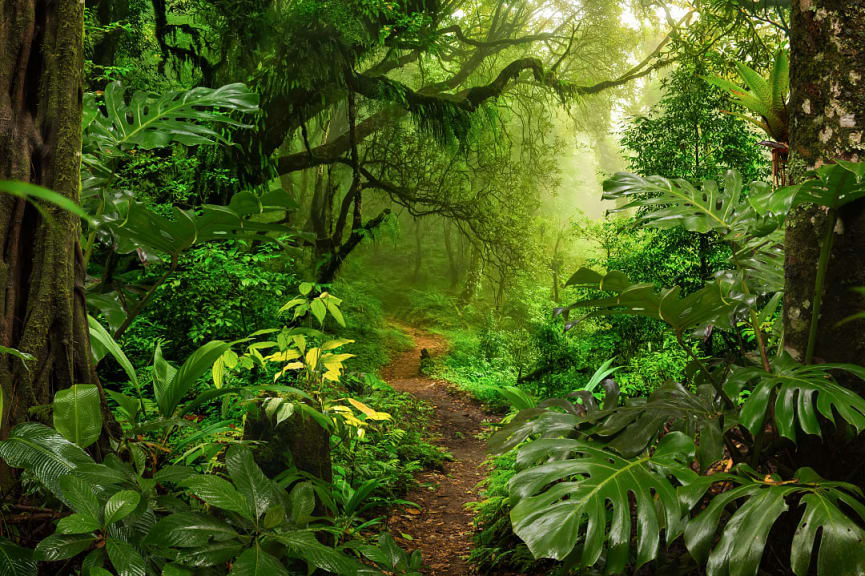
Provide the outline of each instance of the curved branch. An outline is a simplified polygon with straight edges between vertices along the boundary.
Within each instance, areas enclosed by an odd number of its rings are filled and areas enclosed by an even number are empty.
[[[672,33],[666,36],[651,53],[639,63],[617,78],[588,85],[571,85],[560,82],[554,74],[554,69],[549,72],[545,71],[543,63],[540,59],[532,57],[518,59],[505,66],[493,81],[485,85],[472,87],[455,94],[443,92],[461,82],[485,57],[480,51],[453,77],[447,81],[415,91],[400,83],[385,77],[358,74],[348,78],[349,88],[370,99],[402,102],[401,106],[393,106],[375,114],[356,126],[356,139],[360,142],[392,121],[433,106],[446,106],[469,113],[473,112],[486,101],[500,96],[511,81],[516,81],[522,72],[531,71],[534,79],[537,83],[555,91],[560,97],[594,95],[645,76],[660,68],[669,64],[670,60],[659,57],[672,38]],[[278,162],[278,173],[284,174],[324,164],[335,164],[350,148],[350,137],[346,133],[323,145],[309,151],[282,156]],[[694,13],[690,12],[679,21],[680,25],[688,20]]]

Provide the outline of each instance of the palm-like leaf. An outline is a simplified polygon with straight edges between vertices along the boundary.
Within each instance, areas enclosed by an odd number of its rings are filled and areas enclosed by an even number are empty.
[[[865,399],[851,390],[838,384],[831,373],[832,369],[845,371],[865,380],[865,368],[848,364],[803,365],[795,362],[787,354],[772,362],[772,373],[756,367],[738,368],[732,372],[724,386],[728,393],[735,396],[749,388],[750,393],[742,408],[740,419],[742,424],[754,434],[760,431],[764,423],[770,400],[774,397],[774,422],[780,435],[796,441],[796,425],[807,434],[822,435],[818,414],[834,423],[836,414],[858,431],[865,429]],[[752,384],[756,384],[751,391]]]
[[[33,551],[17,545],[5,538],[0,538],[0,576],[36,576],[37,572],[37,564],[33,557]]]
[[[789,60],[785,51],[779,50],[776,54],[769,80],[764,79],[759,73],[743,63],[737,63],[737,71],[747,87],[740,86],[723,78],[715,76],[703,78],[708,82],[729,93],[734,101],[759,117],[742,116],[764,129],[771,138],[778,142],[788,142],[788,114],[787,107],[789,96]]]
[[[10,466],[16,468],[25,468],[36,476],[55,496],[65,501],[65,497],[59,480],[74,471],[80,465],[94,464],[92,458],[77,445],[67,440],[51,428],[35,422],[27,422],[14,427],[7,440],[0,443],[0,457]]]
[[[534,556],[562,560],[570,555],[584,532],[580,564],[590,566],[597,562],[603,550],[607,549],[606,564],[608,572],[615,573],[622,570],[629,558],[631,535],[631,495],[636,505],[637,535],[637,564],[641,565],[655,558],[663,528],[668,543],[678,536],[683,528],[681,510],[675,487],[667,477],[672,474],[687,480],[696,475],[687,467],[693,458],[694,444],[686,435],[675,432],[664,437],[652,455],[645,455],[630,461],[597,445],[578,440],[562,439],[541,439],[528,444],[519,450],[518,464],[523,467],[548,458],[553,460],[522,471],[512,478],[509,485],[513,506],[511,516],[514,531],[528,546]]]
[[[796,531],[791,552],[791,568],[796,576],[807,576],[820,532],[817,565],[817,576],[856,576],[865,573],[865,531],[859,525],[865,518],[865,505],[861,500],[862,493],[853,485],[823,480],[813,470],[805,468],[797,471],[792,481],[784,482],[774,478],[763,478],[744,467],[739,474],[725,474],[701,479],[685,489],[689,499],[704,492],[713,481],[729,481],[737,486],[714,497],[706,508],[689,522],[684,532],[686,545],[693,556],[706,566],[707,576],[756,576],[770,530],[782,514],[790,509],[788,501],[797,498],[804,511]],[[723,512],[736,503],[740,504],[722,526],[720,539],[713,545]]]
[[[175,368],[162,358],[160,347],[158,345],[154,365],[154,394],[161,413],[166,417],[172,416],[180,402],[194,386],[202,374],[211,370],[213,363],[229,348],[229,344],[216,340],[207,343],[200,347],[190,355],[179,369]]]
[[[135,369],[125,354],[120,346],[104,327],[94,318],[88,314],[88,323],[91,342],[91,348],[95,362],[100,362],[107,354],[111,354],[122,368],[129,378],[129,381],[137,388],[139,383]]]
[[[773,113],[782,118],[786,116],[786,112],[790,89],[790,69],[789,58],[786,51],[779,50],[775,58],[769,81],[771,93],[771,109]]]

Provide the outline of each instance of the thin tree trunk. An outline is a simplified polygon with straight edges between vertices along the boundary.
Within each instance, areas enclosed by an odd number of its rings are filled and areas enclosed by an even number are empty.
[[[453,288],[457,285],[459,278],[459,267],[453,244],[451,226],[447,220],[443,220],[444,241],[446,252],[448,258],[449,274],[450,287]]]
[[[0,382],[4,402],[0,437],[5,438],[14,425],[28,419],[28,408],[49,403],[56,391],[77,383],[98,383],[91,356],[85,304],[83,259],[78,241],[80,233],[78,218],[58,208],[43,206],[50,217],[46,218],[31,204],[10,195],[0,195],[0,344],[31,354],[35,359],[27,366],[9,355],[0,355]],[[83,3],[78,0],[0,0],[0,180],[16,180],[41,185],[77,202],[79,198],[83,65]],[[8,485],[11,478],[7,470],[0,471],[0,482]]]
[[[123,27],[117,26],[105,31],[93,47],[93,53],[92,57],[93,63],[104,74],[106,70],[115,64],[117,50],[126,32]],[[129,15],[129,0],[100,0],[97,5],[95,11],[99,24],[104,27],[126,19]],[[96,83],[89,84],[92,89],[104,89],[107,82],[103,79]]]
[[[482,283],[483,263],[480,251],[477,247],[473,247],[471,253],[470,261],[464,287],[459,299],[460,304],[464,306],[470,303],[478,291]]]
[[[423,252],[422,247],[422,229],[421,220],[416,218],[414,221],[415,225],[415,261],[414,266],[413,279],[415,282],[418,280],[422,266],[422,258]]]
[[[792,181],[800,180],[806,171],[838,159],[863,160],[862,144],[865,128],[865,0],[795,0],[793,4],[791,42],[791,151],[788,169]],[[815,359],[862,363],[865,358],[865,333],[860,322],[853,322],[839,328],[834,327],[839,321],[862,309],[862,303],[849,290],[865,284],[865,203],[861,200],[850,204],[839,211],[818,332]],[[828,224],[825,211],[811,207],[801,207],[789,217],[786,238],[784,323],[786,348],[795,357],[803,359],[808,340],[820,242]]]

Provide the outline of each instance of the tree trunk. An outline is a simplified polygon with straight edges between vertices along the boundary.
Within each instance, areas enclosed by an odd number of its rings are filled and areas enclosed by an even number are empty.
[[[459,266],[452,239],[452,234],[450,222],[448,220],[444,220],[444,241],[446,252],[448,258],[449,274],[449,285],[452,290],[456,286],[459,280]]]
[[[480,251],[477,247],[472,247],[471,256],[467,274],[464,286],[459,298],[460,305],[464,306],[470,303],[478,291],[482,283],[483,266],[483,262]]]
[[[414,282],[418,281],[422,267],[422,257],[423,253],[422,238],[422,227],[421,220],[416,217],[414,221],[415,227],[415,257],[413,277]]]
[[[309,473],[330,484],[333,477],[330,449],[330,433],[310,417],[298,412],[277,427],[262,408],[256,412],[248,414],[244,426],[244,439],[251,440],[262,443],[256,453],[256,462],[269,477],[274,477],[293,465],[300,471]]]
[[[863,160],[862,138],[865,129],[865,0],[793,0],[791,50],[791,138],[789,172],[792,181],[800,180],[806,171],[838,159]],[[857,201],[841,209],[830,261],[814,357],[821,360],[862,363],[865,353],[865,333],[860,322],[853,322],[839,328],[834,327],[841,320],[862,309],[862,303],[849,291],[852,287],[865,285],[865,202]],[[800,207],[790,215],[786,235],[784,325],[786,349],[796,358],[803,359],[808,340],[820,243],[828,223],[825,211],[811,207]]]
[[[52,206],[43,206],[47,219],[31,204],[13,196],[0,194],[0,343],[34,356],[28,366],[8,355],[0,355],[0,383],[4,401],[0,437],[5,438],[12,426],[27,419],[29,408],[50,403],[55,392],[76,383],[98,383],[91,356],[85,304],[83,259],[78,241],[80,233],[77,217]],[[78,0],[0,0],[0,180],[16,180],[41,185],[77,202],[79,198],[83,64],[83,3]],[[0,471],[0,483],[9,484],[8,471]]]
[[[104,76],[107,69],[114,66],[118,47],[126,32],[120,25],[113,28],[107,29],[93,46],[92,62]],[[101,0],[96,4],[95,13],[99,24],[104,27],[124,20],[129,17],[129,0]],[[90,89],[104,89],[106,82],[104,78],[98,82],[91,81]]]

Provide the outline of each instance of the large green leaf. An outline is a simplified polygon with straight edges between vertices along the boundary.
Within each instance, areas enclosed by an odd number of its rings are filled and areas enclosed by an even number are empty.
[[[331,547],[323,545],[317,540],[313,531],[307,530],[288,531],[271,533],[265,537],[265,542],[275,541],[285,546],[291,556],[302,559],[310,566],[310,572],[316,568],[342,576],[355,576],[362,565],[347,555]]]
[[[37,200],[47,202],[65,210],[87,221],[91,221],[91,216],[77,203],[69,198],[49,189],[29,183],[17,181],[0,181],[0,192],[23,198],[30,202]]]
[[[37,576],[37,564],[34,559],[33,551],[17,545],[6,538],[0,538],[0,576]]]
[[[750,208],[748,204],[739,202],[743,189],[741,177],[736,171],[728,171],[721,188],[715,180],[705,181],[699,188],[682,179],[671,180],[658,176],[643,177],[636,174],[621,172],[604,181],[603,199],[622,203],[616,211],[640,208],[639,221],[657,228],[669,228],[682,227],[689,231],[703,233],[718,230],[725,234],[732,230],[742,216]]]
[[[652,454],[629,460],[596,444],[570,439],[540,439],[526,445],[518,452],[518,465],[524,469],[512,478],[509,484],[512,504],[511,519],[515,534],[525,542],[535,557],[562,560],[570,556],[583,535],[580,563],[584,566],[595,565],[606,547],[606,569],[610,574],[622,571],[629,558],[631,538],[631,497],[635,504],[637,527],[637,566],[642,565],[656,557],[662,529],[668,543],[682,532],[682,514],[675,487],[668,478],[669,473],[687,479],[696,475],[688,467],[694,456],[694,442],[683,433],[674,432],[665,436]],[[553,460],[536,466],[531,465],[543,460]]]
[[[798,469],[792,481],[784,482],[772,477],[764,478],[743,466],[737,474],[722,474],[699,481],[700,491],[705,491],[713,480],[731,482],[737,486],[714,496],[707,507],[688,523],[684,533],[686,545],[693,556],[705,565],[708,576],[756,576],[770,531],[781,515],[789,509],[789,502],[797,499],[804,511],[798,526],[791,551],[791,567],[795,576],[807,576],[819,532],[818,576],[856,576],[865,573],[865,533],[858,523],[865,520],[865,506],[860,499],[862,493],[852,485],[822,480],[812,469]],[[732,515],[722,524],[720,539],[715,538],[726,509],[733,510]],[[849,508],[854,516],[850,516],[841,508]]]
[[[63,535],[74,535],[89,534],[102,528],[101,522],[85,516],[81,514],[75,513],[61,519],[57,524],[56,533]]]
[[[136,147],[147,149],[163,147],[175,142],[189,146],[219,142],[225,142],[225,138],[213,129],[213,124],[240,125],[235,119],[223,112],[233,111],[249,113],[257,110],[258,96],[242,84],[233,84],[214,89],[200,87],[185,91],[168,91],[159,96],[152,96],[144,92],[135,92],[127,103],[126,91],[120,82],[111,82],[104,91],[104,111],[100,110],[94,97],[90,95],[85,99],[84,130],[85,145],[96,147],[103,153],[118,153],[125,147]]]
[[[108,500],[105,505],[104,512],[104,523],[108,525],[119,521],[133,513],[138,506],[141,498],[139,493],[132,490],[122,490],[113,494]]]
[[[201,547],[213,541],[223,541],[236,539],[238,535],[231,526],[213,516],[199,513],[185,512],[170,515],[158,521],[149,532],[145,543],[156,546],[186,548]]]
[[[271,506],[278,505],[278,488],[262,471],[256,463],[251,450],[244,446],[235,445],[228,449],[226,457],[226,465],[229,476],[237,489],[246,499],[249,509],[254,511],[256,518],[260,518]]]
[[[602,409],[591,391],[579,390],[574,393],[577,397],[577,402],[560,398],[550,398],[539,402],[537,406],[522,410],[509,422],[500,428],[488,441],[488,448],[491,453],[500,454],[509,451],[530,437],[539,435],[547,438],[572,437],[577,428],[584,430],[611,414],[618,408],[620,391],[617,384],[611,378],[600,382],[605,391]]]
[[[288,572],[278,559],[262,550],[260,546],[257,544],[252,547],[245,550],[234,562],[230,574],[232,576],[288,576]]]
[[[77,445],[68,441],[54,430],[39,423],[28,422],[17,425],[11,432],[8,439],[0,444],[0,456],[10,467],[26,469],[35,475],[55,496],[65,501],[59,479],[70,474],[80,465],[94,464],[92,458]]]
[[[683,297],[679,288],[675,287],[658,291],[651,283],[633,283],[620,272],[613,272],[603,275],[586,268],[581,268],[568,280],[567,285],[615,292],[615,296],[603,297],[580,301],[569,306],[557,309],[557,313],[563,313],[579,308],[595,308],[580,319],[566,324],[568,330],[584,318],[612,315],[625,315],[644,316],[659,319],[667,323],[679,334],[683,332],[712,324],[727,328],[732,327],[736,313],[754,305],[755,298],[738,291],[739,282],[734,275],[719,275],[704,288]]]
[[[835,421],[836,414],[858,431],[865,429],[865,399],[853,391],[838,384],[831,372],[835,370],[847,372],[865,380],[865,369],[859,366],[846,364],[800,365],[786,354],[772,361],[772,373],[756,367],[735,368],[731,373],[725,385],[728,395],[737,396],[744,390],[751,391],[742,407],[740,421],[752,434],[756,434],[762,429],[770,402],[774,396],[774,421],[780,435],[796,441],[796,423],[805,434],[822,435],[818,413],[831,422]]]
[[[839,161],[835,164],[825,165],[817,169],[814,173],[816,177],[799,183],[786,189],[785,194],[794,193],[793,205],[812,203],[835,209],[842,207],[861,198],[865,197],[865,162],[853,162]]]
[[[146,572],[146,568],[144,560],[141,555],[132,544],[118,539],[110,537],[106,539],[106,550],[109,558],[114,568],[117,572],[119,576],[145,576]]]
[[[64,560],[77,556],[88,549],[97,541],[97,537],[81,535],[62,535],[54,534],[40,541],[35,550],[34,556],[37,560],[50,562]]]
[[[379,535],[377,546],[367,545],[360,548],[361,553],[381,568],[391,572],[405,576],[421,576],[422,560],[420,550],[416,550],[410,554],[400,548],[389,533],[384,532]]]
[[[100,523],[101,515],[101,507],[91,484],[88,482],[74,475],[66,475],[60,479],[60,483],[65,503],[74,511],[86,518]]]
[[[207,567],[223,565],[231,561],[242,552],[244,546],[239,542],[232,540],[213,542],[205,546],[185,549],[182,554],[177,557],[176,563],[186,566],[195,567]]]
[[[664,431],[669,426],[694,438],[699,434],[701,440],[697,452],[703,470],[722,458],[721,429],[720,423],[723,412],[714,389],[709,385],[699,386],[695,394],[676,382],[659,387],[645,402],[632,401],[624,406],[613,409],[594,426],[586,430],[585,434],[606,439],[606,446],[615,450],[626,457],[633,457],[647,449]]]
[[[88,314],[88,321],[92,352],[96,363],[100,362],[106,355],[110,353],[122,368],[129,378],[130,382],[137,387],[139,384],[136,372],[132,364],[126,356],[119,345],[103,326],[94,318]]]
[[[244,496],[228,481],[217,476],[207,475],[197,475],[186,479],[181,484],[206,503],[212,506],[237,513],[249,520],[253,520],[254,516],[249,504]]]
[[[172,259],[192,246],[206,242],[239,239],[280,241],[274,236],[295,236],[299,234],[298,230],[285,224],[262,222],[256,217],[262,214],[289,211],[296,209],[296,203],[286,201],[284,205],[264,204],[265,195],[260,199],[248,192],[240,192],[234,196],[253,196],[255,210],[246,202],[231,203],[227,206],[206,205],[197,210],[183,210],[173,206],[171,217],[154,212],[148,205],[138,201],[128,193],[119,192],[107,196],[105,210],[96,223],[100,228],[111,233],[116,249],[120,253],[142,252],[149,257],[157,257],[167,255]]]
[[[88,447],[99,439],[103,424],[100,393],[97,386],[92,384],[77,384],[59,391],[55,395],[53,403],[53,427],[67,439],[84,448]]]
[[[179,404],[190,390],[194,387],[201,375],[210,371],[214,362],[229,348],[229,344],[218,340],[207,343],[200,347],[190,355],[179,369],[175,369],[161,358],[161,349],[157,347],[158,354],[155,358],[154,369],[154,392],[161,414],[166,417],[172,416]]]

